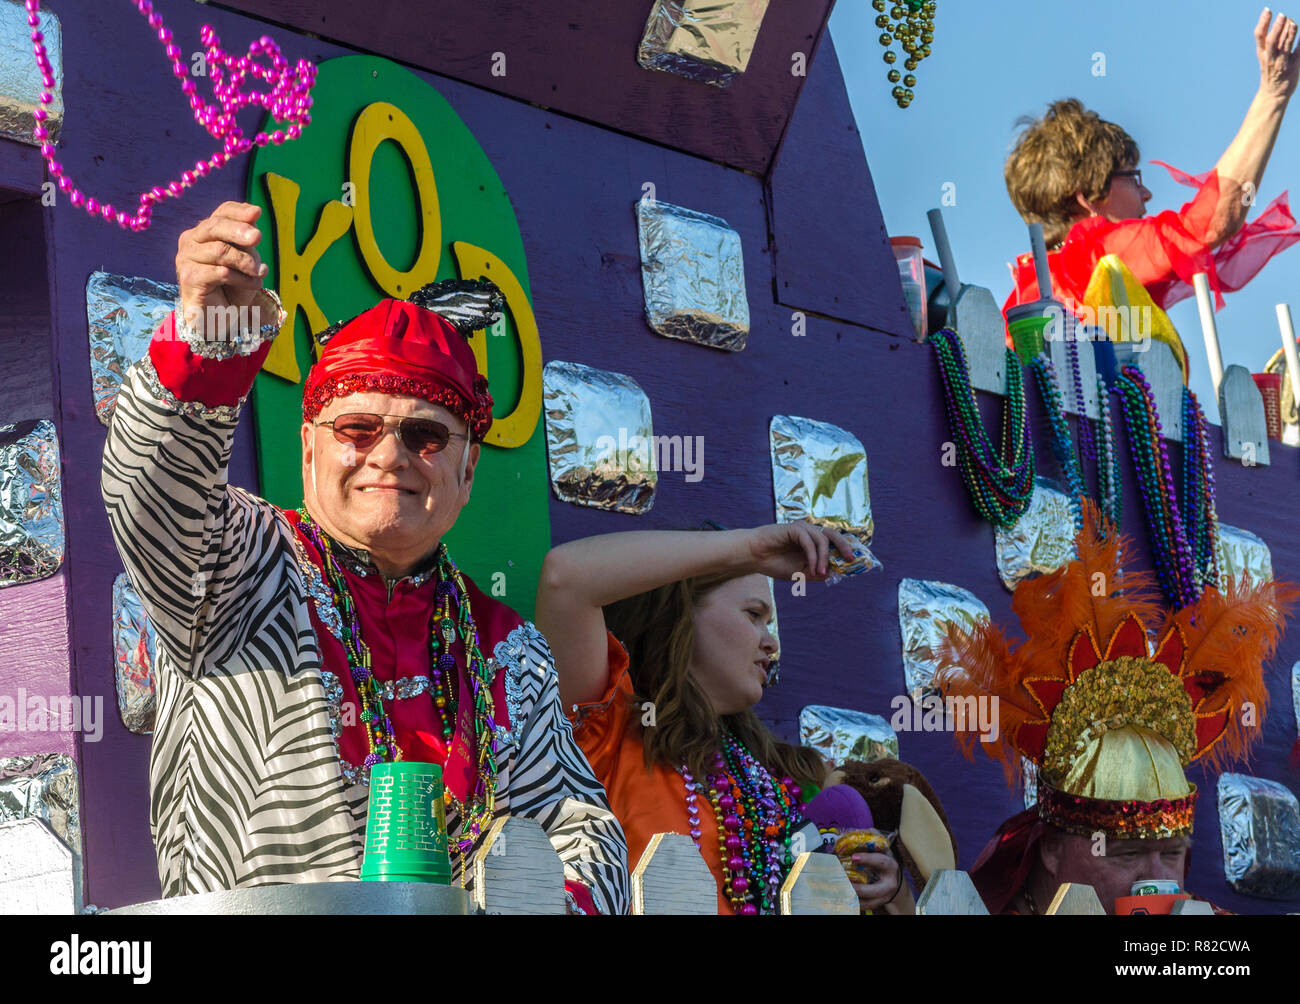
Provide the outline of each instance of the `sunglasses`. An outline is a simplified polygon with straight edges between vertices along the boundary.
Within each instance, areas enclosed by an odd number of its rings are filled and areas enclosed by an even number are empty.
[[[1139,169],[1132,169],[1128,170],[1119,170],[1112,173],[1112,179],[1116,177],[1133,177],[1139,187],[1143,187],[1142,176],[1142,171]]]
[[[441,421],[421,418],[387,416],[370,413],[351,413],[336,417],[333,421],[318,422],[314,425],[330,427],[338,443],[352,446],[358,450],[367,450],[375,446],[385,433],[387,419],[395,420],[398,438],[410,452],[423,456],[428,456],[441,452],[452,438],[468,439],[468,434],[451,432]]]

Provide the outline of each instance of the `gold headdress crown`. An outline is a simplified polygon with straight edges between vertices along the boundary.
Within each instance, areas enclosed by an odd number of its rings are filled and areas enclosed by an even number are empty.
[[[1149,573],[1119,570],[1123,542],[1116,533],[1099,535],[1095,510],[1091,509],[1076,542],[1077,559],[1059,571],[1020,584],[1012,605],[1028,638],[1014,650],[1002,631],[985,623],[971,632],[951,631],[936,682],[946,695],[995,697],[1000,712],[999,739],[981,745],[1013,775],[1022,755],[1039,766],[1039,815],[1064,829],[1081,833],[1103,831],[1118,837],[1164,837],[1190,832],[1196,791],[1181,768],[1204,756],[1215,768],[1245,754],[1258,733],[1268,701],[1262,666],[1275,653],[1286,610],[1300,592],[1290,584],[1228,582],[1223,589],[1206,588],[1199,602],[1170,615],[1161,611]],[[968,756],[978,738],[975,733],[957,733]],[[1149,646],[1147,626],[1162,621],[1154,646]]]

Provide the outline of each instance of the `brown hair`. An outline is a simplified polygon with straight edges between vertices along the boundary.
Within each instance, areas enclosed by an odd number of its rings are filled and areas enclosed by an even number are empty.
[[[1060,245],[1081,213],[1074,194],[1079,191],[1091,202],[1105,197],[1114,171],[1137,165],[1140,159],[1139,146],[1126,131],[1085,108],[1077,99],[1064,99],[1052,102],[1042,120],[1024,116],[1015,124],[1028,127],[1020,134],[1004,168],[1004,178],[1012,202],[1026,223],[1042,223],[1047,247]]]
[[[606,627],[621,641],[629,654],[631,679],[638,701],[651,701],[655,708],[655,726],[643,729],[644,758],[648,768],[659,762],[675,768],[683,763],[701,781],[714,771],[714,758],[724,728],[730,730],[760,762],[778,777],[789,776],[802,785],[821,784],[825,771],[823,760],[814,750],[777,741],[751,708],[739,714],[721,716],[715,713],[705,692],[688,672],[695,640],[694,611],[710,591],[737,577],[723,572],[674,582],[605,607]]]

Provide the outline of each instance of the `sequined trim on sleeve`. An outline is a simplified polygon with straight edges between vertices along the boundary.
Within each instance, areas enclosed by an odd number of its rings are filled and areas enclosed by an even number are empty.
[[[161,382],[150,356],[146,353],[136,365],[147,392],[171,410],[184,416],[233,425],[237,424],[240,412],[247,395],[242,396],[236,405],[209,406],[197,401],[182,401]]]
[[[498,665],[505,668],[504,689],[511,728],[507,730],[498,727],[498,740],[516,744],[524,723],[523,698],[521,680],[523,674],[532,670],[524,656],[529,644],[538,645],[544,652],[546,644],[544,636],[531,622],[525,622],[510,632],[504,641],[498,643],[493,652]]]
[[[296,556],[303,575],[304,586],[311,597],[318,617],[335,638],[342,642],[342,627],[340,615],[333,601],[333,597],[325,583],[319,569],[310,558],[300,537],[295,531],[293,538]]]
[[[208,338],[202,333],[194,330],[186,323],[181,305],[177,303],[175,314],[175,330],[178,338],[183,341],[196,356],[212,360],[223,360],[238,356],[250,356],[278,334],[287,316],[278,295],[272,290],[266,289],[262,291],[273,303],[273,319],[255,330],[242,325],[246,317],[240,317],[241,326],[239,331],[226,337]],[[251,308],[230,308],[240,312]],[[259,311],[258,320],[260,320],[260,307],[252,307]]]

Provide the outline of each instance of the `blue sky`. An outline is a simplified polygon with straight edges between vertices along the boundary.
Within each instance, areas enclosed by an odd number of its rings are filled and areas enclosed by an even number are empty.
[[[829,22],[888,231],[922,237],[927,257],[937,262],[925,212],[939,206],[944,183],[956,185],[956,204],[943,210],[963,282],[989,287],[1000,304],[1011,289],[1007,263],[1028,247],[1027,231],[1006,194],[1001,171],[1022,114],[1040,115],[1051,100],[1071,96],[1125,128],[1140,144],[1144,182],[1153,193],[1148,212],[1181,207],[1190,192],[1149,161],[1157,158],[1193,174],[1212,168],[1237,131],[1258,85],[1259,74],[1252,32],[1263,5],[1252,0],[1096,0],[1087,4],[939,0],[932,55],[917,69],[916,99],[905,111],[893,103],[870,0],[839,0]],[[1250,285],[1231,295],[1217,319],[1225,366],[1237,363],[1257,373],[1281,343],[1274,307],[1288,301],[1300,326],[1300,248],[1297,244],[1272,260]],[[1293,100],[1260,187],[1259,209],[1289,187],[1294,214],[1300,212],[1300,99]],[[1218,422],[1194,297],[1169,312],[1191,356],[1192,384],[1211,421]],[[1105,76],[1094,76],[1094,53],[1105,54]]]

